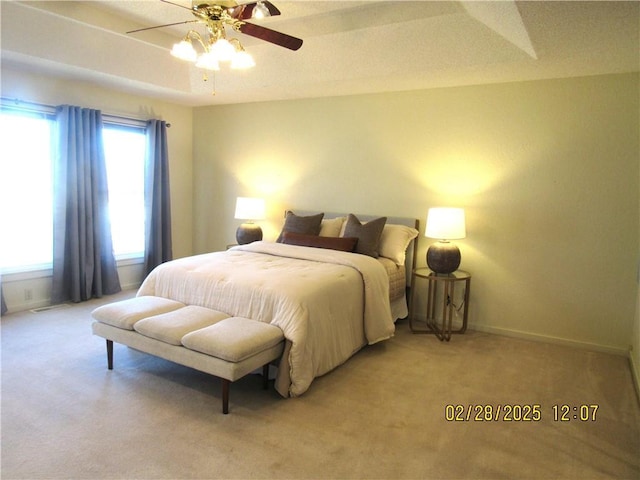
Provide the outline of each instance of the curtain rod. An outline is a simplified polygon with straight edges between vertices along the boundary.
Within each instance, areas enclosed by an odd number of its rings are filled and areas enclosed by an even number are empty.
[[[55,113],[56,107],[57,106],[23,100],[16,98],[11,98],[2,96],[0,99],[0,103],[12,104],[18,107],[23,107],[25,105],[32,107],[34,111],[41,111],[43,110],[47,113]],[[140,122],[146,122],[148,119],[137,118],[103,113],[103,118],[112,123],[120,123],[124,125],[132,125],[131,121]],[[166,126],[171,127],[171,123],[167,123]]]

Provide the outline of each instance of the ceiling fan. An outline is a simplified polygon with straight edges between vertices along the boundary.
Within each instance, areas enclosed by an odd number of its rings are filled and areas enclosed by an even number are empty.
[[[175,25],[193,23],[200,23],[206,26],[208,33],[208,38],[201,36],[196,30],[190,30],[185,36],[181,42],[174,45],[171,54],[184,60],[195,62],[197,67],[213,70],[219,70],[219,62],[231,61],[231,68],[246,68],[256,65],[252,58],[244,49],[238,39],[234,38],[227,40],[225,27],[229,26],[232,30],[296,51],[302,46],[303,40],[262,26],[247,22],[246,19],[257,19],[268,16],[280,15],[280,11],[270,2],[266,0],[259,0],[251,3],[239,4],[234,0],[218,0],[212,3],[199,3],[195,0],[191,8],[166,0],[159,0],[165,3],[189,10],[197,19],[143,28],[126,32],[128,34]],[[194,40],[202,46],[203,53],[199,54],[192,45]]]

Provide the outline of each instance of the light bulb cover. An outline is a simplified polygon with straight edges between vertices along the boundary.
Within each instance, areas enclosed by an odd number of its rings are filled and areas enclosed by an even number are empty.
[[[268,8],[262,1],[258,1],[254,7],[253,11],[252,12],[252,18],[255,19],[259,19],[271,16],[271,14]]]
[[[210,48],[210,53],[212,53],[219,62],[231,61],[236,53],[236,49],[229,41],[224,38],[219,38]]]
[[[235,55],[232,60],[231,65],[230,65],[232,69],[246,69],[255,66],[255,62],[252,56],[243,50],[241,51],[237,51]]]
[[[181,42],[174,44],[171,51],[171,55],[177,58],[188,61],[194,62],[197,58],[197,53],[190,41],[186,40],[182,40]]]
[[[220,69],[218,61],[214,54],[210,52],[206,52],[198,57],[198,59],[196,63],[196,67],[214,71],[219,71]]]

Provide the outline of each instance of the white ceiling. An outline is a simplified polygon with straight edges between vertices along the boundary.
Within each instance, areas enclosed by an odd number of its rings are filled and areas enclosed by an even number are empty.
[[[132,29],[194,19],[188,10],[156,0],[136,1],[10,1],[0,1],[2,65],[88,81],[112,88],[192,106],[342,95],[627,72],[640,70],[640,2],[561,1],[322,1],[310,0],[288,1],[272,0],[282,15],[253,22],[304,39],[303,47],[295,52],[240,34],[236,34],[258,65],[247,71],[222,70],[203,82],[202,71],[169,55],[170,48],[194,25],[182,25],[126,35]],[[171,0],[190,8],[190,0]]]

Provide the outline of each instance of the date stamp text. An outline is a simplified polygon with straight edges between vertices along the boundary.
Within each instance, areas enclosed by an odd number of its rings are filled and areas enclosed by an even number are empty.
[[[556,422],[596,422],[599,404],[556,404],[547,409],[539,404],[446,404],[444,410],[444,419],[449,422],[539,422],[546,418]]]

